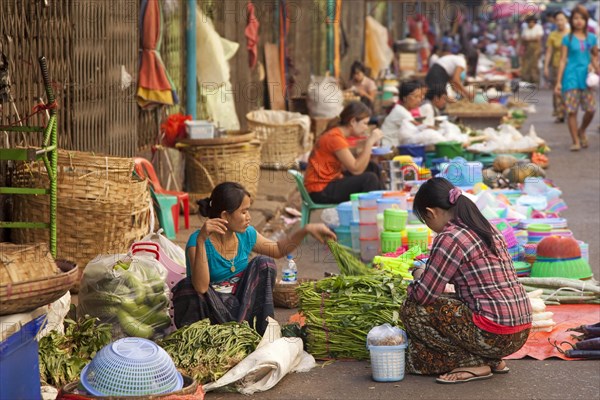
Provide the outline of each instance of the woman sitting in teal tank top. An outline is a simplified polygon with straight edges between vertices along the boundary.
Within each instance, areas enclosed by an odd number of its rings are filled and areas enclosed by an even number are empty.
[[[210,197],[199,201],[200,213],[203,217],[208,217],[202,228],[191,235],[186,246],[186,263],[187,277],[173,288],[174,319],[177,327],[187,325],[202,319],[209,318],[215,324],[233,321],[248,321],[261,335],[266,330],[267,318],[275,316],[272,293],[277,271],[273,258],[281,258],[294,251],[309,233],[322,243],[329,238],[335,239],[334,233],[323,224],[308,224],[290,236],[277,242],[269,240],[256,231],[250,224],[250,216],[251,196],[242,185],[232,182],[224,182],[215,187]],[[258,253],[256,257],[249,259],[251,252]]]

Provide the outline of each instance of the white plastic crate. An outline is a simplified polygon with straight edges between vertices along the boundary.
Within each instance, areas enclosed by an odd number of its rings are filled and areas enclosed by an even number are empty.
[[[191,139],[210,139],[214,138],[214,126],[211,122],[203,120],[198,120],[190,121],[185,121],[186,129],[187,136]]]

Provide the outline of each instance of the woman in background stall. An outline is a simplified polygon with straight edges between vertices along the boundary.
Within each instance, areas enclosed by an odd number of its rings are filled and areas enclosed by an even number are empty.
[[[546,50],[544,68],[544,76],[549,83],[551,88],[554,88],[557,82],[558,69],[560,65],[562,42],[563,38],[569,31],[569,27],[567,18],[563,11],[558,11],[554,16],[554,23],[556,26],[556,30],[552,31],[549,35],[546,42]],[[564,104],[561,94],[554,93],[553,98],[553,116],[556,118],[554,123],[560,123],[564,122],[565,115]]]
[[[403,123],[407,120],[416,125],[418,125],[411,110],[418,109],[422,103],[426,92],[426,86],[420,81],[413,80],[401,83],[399,90],[399,101],[394,107],[385,119],[382,125],[381,129],[383,133],[383,145],[398,146],[400,143],[400,130]]]
[[[523,50],[523,55],[521,65],[521,79],[527,82],[539,85],[539,72],[538,64],[541,54],[541,43],[544,33],[541,25],[537,24],[537,20],[535,16],[530,16],[525,19],[526,24],[521,35],[521,42]]]
[[[304,181],[305,186],[313,201],[317,203],[339,203],[350,200],[350,194],[365,192],[382,189],[379,166],[370,161],[372,148],[380,141],[382,134],[379,129],[374,129],[364,143],[364,147],[357,157],[352,154],[348,140],[350,136],[360,137],[368,132],[368,124],[371,113],[370,109],[364,104],[360,102],[351,102],[343,110],[339,117],[331,123],[327,131],[318,138],[310,155]]]
[[[372,110],[373,110],[373,106],[377,92],[377,86],[375,82],[367,76],[367,71],[365,66],[360,61],[356,61],[351,65],[350,80],[350,88],[356,95],[360,96],[360,100]]]

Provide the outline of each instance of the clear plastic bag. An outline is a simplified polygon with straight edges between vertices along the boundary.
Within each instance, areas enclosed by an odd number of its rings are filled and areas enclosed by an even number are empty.
[[[399,346],[407,344],[407,340],[405,332],[400,328],[392,326],[388,323],[374,327],[370,330],[367,336],[367,346]]]
[[[113,337],[131,336],[155,339],[162,337],[170,331],[171,319],[168,313],[169,301],[169,292],[166,282],[167,271],[161,263],[152,257],[146,256],[120,254],[118,255],[98,256],[86,266],[81,281],[77,311],[78,316],[88,315],[97,317],[103,322],[113,324]]]

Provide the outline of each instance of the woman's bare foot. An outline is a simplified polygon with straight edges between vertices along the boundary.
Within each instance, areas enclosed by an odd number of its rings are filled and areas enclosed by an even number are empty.
[[[588,140],[585,131],[580,131],[579,130],[578,135],[580,142],[581,148],[587,148],[588,146]]]
[[[460,367],[453,370],[448,373],[439,376],[436,380],[439,383],[444,383],[448,384],[455,383],[462,383],[471,381],[475,380],[488,379],[492,377],[493,375],[490,367],[486,365],[487,366],[469,367]]]

